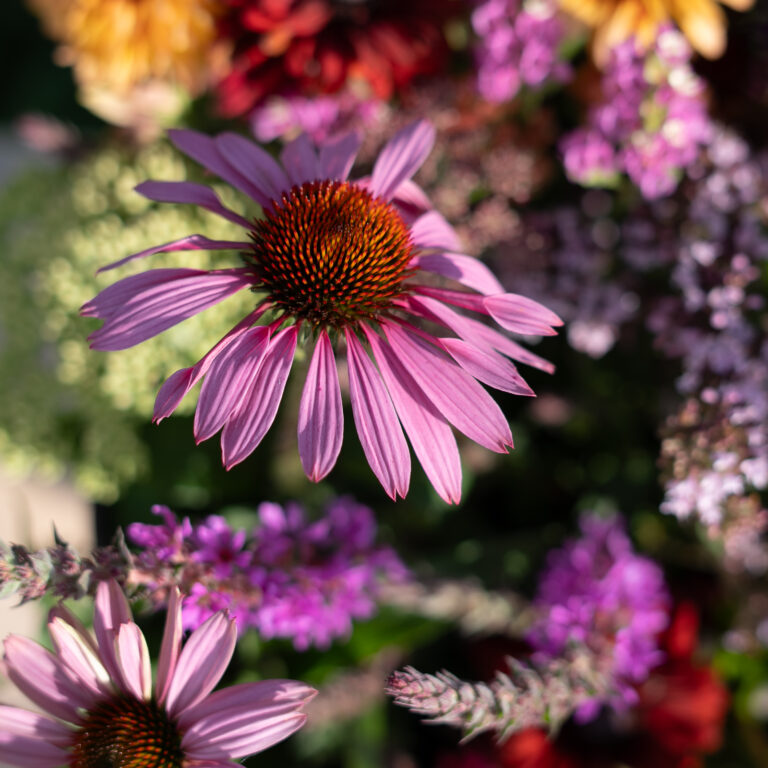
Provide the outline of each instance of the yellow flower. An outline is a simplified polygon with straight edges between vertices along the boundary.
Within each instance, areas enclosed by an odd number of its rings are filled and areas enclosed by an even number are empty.
[[[598,62],[604,62],[610,49],[633,35],[642,46],[649,46],[653,44],[659,26],[671,20],[675,22],[688,39],[694,49],[707,58],[717,58],[724,52],[726,43],[726,23],[725,14],[715,0],[559,0],[561,7],[575,17],[596,30],[593,43],[595,57]],[[719,0],[724,4],[736,10],[748,10],[755,0]]]

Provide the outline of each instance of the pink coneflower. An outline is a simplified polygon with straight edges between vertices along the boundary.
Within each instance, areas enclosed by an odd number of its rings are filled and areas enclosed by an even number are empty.
[[[169,416],[192,386],[205,375],[193,425],[198,443],[221,430],[222,459],[227,469],[243,460],[257,447],[274,420],[300,337],[314,347],[300,404],[298,423],[299,454],[307,477],[319,482],[334,466],[342,444],[343,414],[334,347],[346,348],[352,411],[361,443],[371,468],[391,498],[407,495],[410,476],[410,457],[403,429],[435,490],[446,502],[459,502],[461,481],[459,453],[451,425],[485,447],[504,454],[513,439],[503,412],[478,382],[519,395],[533,394],[508,357],[551,371],[551,366],[490,326],[455,309],[491,317],[508,331],[529,335],[551,335],[561,319],[539,303],[505,291],[493,274],[479,260],[463,254],[457,235],[410,179],[434,146],[434,128],[423,120],[402,130],[384,147],[369,178],[352,181],[347,179],[360,142],[353,133],[317,147],[304,135],[284,147],[280,162],[243,137],[228,132],[213,138],[188,130],[171,132],[175,146],[262,205],[265,217],[251,222],[223,207],[209,187],[187,182],[144,182],[136,190],[155,201],[197,204],[245,227],[249,241],[215,241],[193,235],[128,256],[108,268],[155,253],[191,249],[240,249],[245,266],[222,270],[156,269],[118,281],[82,307],[82,315],[103,318],[105,324],[90,337],[92,349],[117,350],[136,345],[246,287],[261,293],[254,309],[193,367],[175,372],[157,393],[154,420]],[[425,320],[454,334],[436,336],[420,327]],[[438,285],[438,278],[446,278],[465,290]]]
[[[54,608],[48,625],[55,649],[53,653],[30,639],[11,635],[5,641],[5,665],[8,677],[45,715],[9,706],[0,706],[0,756],[3,763],[22,768],[192,768],[235,768],[235,760],[263,750],[295,732],[307,719],[299,709],[317,693],[305,684],[285,679],[240,684],[211,693],[229,663],[236,641],[235,623],[222,612],[215,614],[190,636],[182,650],[181,601],[177,590],[172,591],[158,665],[157,680],[153,691],[149,655],[143,634],[132,619],[128,603],[117,582],[102,582],[97,589],[94,620],[95,640],[72,614],[63,607]]]

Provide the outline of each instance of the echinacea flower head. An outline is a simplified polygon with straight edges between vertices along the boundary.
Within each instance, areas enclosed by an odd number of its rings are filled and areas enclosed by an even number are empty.
[[[89,337],[94,350],[119,350],[138,344],[247,287],[257,294],[252,310],[193,367],[179,370],[166,381],[157,395],[154,416],[156,422],[170,415],[190,389],[204,377],[193,426],[198,443],[221,430],[222,460],[228,469],[245,459],[259,444],[275,419],[299,340],[312,349],[298,414],[299,454],[307,477],[318,482],[334,467],[343,439],[343,412],[335,349],[346,354],[352,412],[360,441],[371,468],[391,498],[407,494],[411,460],[404,431],[437,494],[450,503],[460,499],[461,465],[452,426],[488,449],[505,454],[513,439],[503,412],[479,382],[519,395],[533,394],[509,358],[547,370],[552,366],[482,320],[492,319],[506,330],[523,335],[552,335],[561,319],[541,304],[505,290],[483,262],[464,254],[456,234],[411,178],[433,148],[434,128],[422,121],[399,131],[382,150],[368,179],[349,180],[360,138],[350,133],[316,148],[304,134],[285,146],[279,162],[247,139],[229,132],[213,138],[191,131],[171,131],[174,145],[263,206],[263,217],[251,221],[224,207],[209,187],[185,182],[144,182],[136,190],[155,201],[197,204],[243,226],[249,239],[217,242],[196,234],[131,255],[109,267],[161,252],[194,249],[240,250],[244,265],[220,270],[156,269],[122,279],[82,306],[82,315],[104,319],[104,325]],[[423,329],[426,320],[437,332]]]
[[[215,614],[190,636],[182,648],[181,603],[179,592],[172,590],[155,683],[153,687],[149,654],[143,633],[132,620],[129,606],[121,587],[114,581],[100,583],[95,599],[94,638],[65,607],[53,608],[48,626],[54,646],[53,652],[26,638],[12,635],[5,639],[5,669],[10,680],[43,712],[39,713],[0,704],[0,753],[5,764],[22,768],[188,768],[225,768],[239,765],[233,761],[263,750],[299,730],[307,717],[300,710],[317,692],[302,683],[289,680],[270,680],[236,685],[211,693],[230,662],[236,639],[235,623],[222,612]]]

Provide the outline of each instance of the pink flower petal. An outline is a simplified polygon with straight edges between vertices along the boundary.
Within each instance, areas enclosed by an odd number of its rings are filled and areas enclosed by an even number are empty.
[[[451,428],[407,372],[392,349],[367,327],[362,327],[371,346],[383,378],[403,427],[426,474],[439,496],[448,503],[458,503],[461,495],[461,468],[458,448]]]
[[[393,405],[379,373],[353,332],[346,330],[351,405],[358,435],[369,465],[386,492],[395,501],[398,495],[404,499],[408,491],[411,467],[409,450]]]
[[[412,224],[425,213],[431,210],[433,206],[427,195],[420,186],[410,179],[407,179],[400,184],[395,192],[392,202],[398,210],[407,223]]]
[[[176,147],[235,188],[243,192],[264,207],[270,205],[271,199],[267,192],[240,173],[240,164],[231,165],[220,152],[214,139],[204,134],[190,130],[176,130],[168,130],[169,138]]]
[[[156,269],[125,278],[108,287],[81,308],[81,313],[86,316],[94,316],[104,319],[104,325],[89,336],[92,348],[105,351],[125,349],[148,339],[219,302],[250,284],[251,280],[243,270],[224,270],[213,272],[185,269]]]
[[[246,138],[234,133],[226,132],[219,135],[214,139],[216,147],[227,163],[254,183],[270,201],[280,199],[284,193],[289,191],[292,185],[285,173],[278,163],[269,153]]]
[[[202,387],[194,419],[194,430],[195,438],[198,443],[211,437],[224,425],[231,414],[240,404],[259,368],[268,349],[270,332],[267,327],[260,326],[246,331],[230,343],[213,359]]]
[[[331,344],[327,333],[324,329],[319,336],[304,385],[298,415],[298,442],[300,458],[307,477],[317,483],[329,473],[334,466],[342,446],[343,434],[343,408],[336,364]]]
[[[47,713],[66,721],[78,722],[78,707],[87,708],[93,704],[95,698],[88,688],[75,681],[68,670],[54,654],[28,638],[11,635],[5,639],[5,661],[7,676],[27,698]]]
[[[497,389],[517,395],[528,396],[535,396],[533,391],[520,375],[513,364],[492,349],[483,349],[460,339],[449,337],[439,339],[440,343],[461,367],[478,380]]]
[[[414,244],[421,248],[437,249],[460,253],[463,249],[461,242],[453,227],[448,223],[442,215],[435,211],[431,210],[419,217],[411,226],[411,237]]]
[[[288,176],[291,185],[301,186],[303,183],[318,180],[325,177],[321,174],[318,156],[312,143],[306,134],[302,134],[284,146],[280,158],[284,169]]]
[[[182,602],[179,588],[174,586],[169,591],[168,605],[164,630],[158,663],[155,693],[158,704],[164,704],[170,682],[174,677],[177,663],[181,649],[181,641],[183,632],[182,621]]]
[[[371,189],[373,194],[386,200],[390,200],[402,182],[411,178],[416,171],[421,166],[433,147],[435,139],[435,130],[428,121],[418,121],[401,130],[388,142],[379,155],[374,166],[371,178]]]
[[[399,361],[444,418],[474,441],[493,451],[506,454],[506,446],[512,446],[512,437],[507,421],[498,405],[476,380],[450,359],[446,357],[433,346],[402,328],[391,323],[381,324],[391,347]]]
[[[48,619],[49,625],[56,619],[61,619],[75,631],[84,645],[90,649],[97,658],[98,656],[98,647],[92,635],[85,626],[63,603],[59,603],[50,609]]]
[[[322,178],[345,181],[353,165],[362,140],[358,133],[353,131],[326,141],[320,146],[319,157],[320,170]]]
[[[202,701],[214,688],[227,668],[235,648],[237,633],[235,621],[227,618],[223,612],[217,612],[192,633],[181,652],[172,678],[169,685],[166,701],[166,709],[171,717],[178,717],[188,708]]]
[[[292,326],[277,333],[273,338],[260,368],[239,407],[230,418],[223,430],[221,439],[223,460],[227,469],[242,461],[255,450],[272,424],[276,415],[293,361],[297,338],[297,326]]]
[[[101,581],[97,587],[93,625],[99,648],[100,658],[115,683],[119,685],[122,679],[116,653],[115,643],[120,626],[132,622],[132,615],[128,602],[122,589],[116,581]]]
[[[476,258],[465,255],[450,253],[430,253],[417,255],[411,262],[411,266],[416,266],[423,270],[444,276],[484,294],[500,294],[504,292],[504,288],[487,266]]]
[[[244,241],[224,241],[212,240],[198,234],[193,234],[170,242],[148,248],[136,253],[128,255],[97,270],[97,274],[114,269],[135,260],[159,253],[176,252],[190,250],[250,250],[251,243]]]
[[[242,226],[248,230],[252,229],[252,223],[238,214],[225,207],[212,189],[204,185],[191,182],[163,181],[150,180],[139,184],[135,188],[136,192],[153,201],[160,202],[182,204],[193,204],[217,214],[226,219]]]
[[[13,744],[13,736],[20,737],[33,738],[57,746],[65,747],[70,745],[72,738],[72,729],[63,723],[41,714],[10,706],[0,705],[0,745]]]
[[[483,303],[490,314],[500,325],[508,330],[522,334],[539,335],[556,335],[552,326],[560,326],[564,323],[556,314],[538,302],[516,294],[507,293],[500,295],[488,296],[484,298]]]
[[[148,647],[141,631],[135,623],[121,624],[117,633],[116,648],[116,658],[120,670],[123,690],[137,699],[147,701],[151,698],[152,690],[151,667]]]
[[[48,627],[58,657],[68,668],[79,684],[88,689],[92,696],[96,697],[111,689],[109,674],[100,660],[98,654],[90,644],[84,642],[77,629],[61,618],[55,617],[49,622]]]
[[[64,730],[69,730],[67,740],[71,741],[71,731],[61,724],[57,724],[38,715],[11,707],[0,706],[0,757],[4,765],[15,766],[19,768],[56,768],[69,763],[69,750],[61,748],[67,744],[62,737]],[[40,718],[35,721],[30,718]]]

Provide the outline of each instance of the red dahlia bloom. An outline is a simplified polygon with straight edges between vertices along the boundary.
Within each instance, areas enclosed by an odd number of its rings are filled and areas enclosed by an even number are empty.
[[[441,27],[456,4],[453,0],[225,0],[230,9],[222,24],[222,35],[232,40],[234,47],[231,71],[218,87],[219,108],[225,116],[245,114],[268,95],[292,93],[311,95],[336,92],[346,85],[360,82],[376,97],[386,99],[416,76],[438,71],[445,61],[447,49]]]

